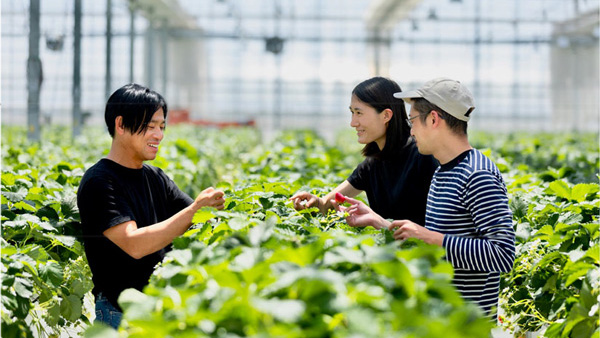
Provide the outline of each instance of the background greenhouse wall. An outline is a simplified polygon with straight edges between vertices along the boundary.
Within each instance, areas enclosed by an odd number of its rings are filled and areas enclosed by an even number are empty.
[[[73,124],[74,4],[80,1],[82,6],[81,71],[81,109],[88,125],[102,125],[106,96],[125,83],[132,81],[147,85],[164,94],[171,109],[189,111],[191,120],[245,123],[252,120],[265,132],[289,127],[312,128],[329,138],[336,129],[349,128],[348,106],[352,88],[363,80],[376,75],[391,77],[405,89],[413,88],[434,77],[447,76],[465,82],[475,95],[477,106],[470,130],[503,131],[599,131],[598,1],[572,0],[533,0],[529,1],[459,0],[386,1],[342,0],[202,0],[57,0],[40,2],[40,56],[43,78],[40,90],[40,118],[43,123]],[[27,71],[30,0],[2,0],[1,11],[1,77],[2,123],[27,125]]]

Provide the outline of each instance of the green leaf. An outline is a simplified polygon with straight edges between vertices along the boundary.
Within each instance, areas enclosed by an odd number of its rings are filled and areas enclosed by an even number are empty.
[[[521,196],[516,196],[511,199],[511,200],[509,204],[510,208],[513,213],[514,217],[520,219],[526,216],[527,216],[528,209],[528,205],[525,201]]]
[[[230,265],[230,269],[233,271],[241,271],[249,269],[253,267],[258,261],[260,257],[260,252],[258,248],[244,247],[241,253],[234,258]]]
[[[538,230],[535,234],[534,238],[539,238],[539,239],[548,241],[549,238],[553,235],[554,235],[554,230],[552,226],[548,225],[544,225],[543,227]]]
[[[555,194],[556,196],[569,200],[571,199],[571,190],[568,185],[564,180],[555,180],[549,184],[549,190]]]
[[[231,230],[238,231],[247,227],[251,222],[246,218],[239,217],[235,216],[227,221],[228,225]]]
[[[64,276],[63,275],[63,270],[59,263],[55,261],[49,261],[44,265],[40,265],[39,270],[40,277],[46,282],[50,284],[55,286],[59,286],[62,284]]]
[[[60,304],[57,302],[53,301],[51,306],[48,308],[47,313],[45,317],[45,319],[48,325],[52,327],[57,325],[60,318]]]
[[[406,291],[406,293],[410,296],[414,295],[415,289],[414,277],[410,272],[406,265],[401,263],[400,261],[390,261],[386,262],[383,262],[372,264],[372,268],[376,273],[393,279],[399,287],[403,287]]]
[[[585,256],[587,257],[591,257],[594,261],[594,263],[598,264],[600,260],[600,245],[597,244],[587,250]]]
[[[282,300],[277,298],[267,299],[256,297],[251,300],[252,305],[258,310],[262,312],[270,315],[279,321],[291,323],[296,322],[302,317],[306,308],[305,303],[299,300]]]
[[[13,308],[13,314],[18,318],[22,320],[25,320],[29,313],[29,311],[32,307],[31,299],[29,298],[25,298],[18,295],[13,299],[15,300],[13,305],[17,305]],[[3,305],[4,303],[4,298],[8,298],[3,294],[2,298],[3,300]]]
[[[122,291],[118,298],[118,302],[124,312],[124,316],[128,319],[134,320],[137,319],[143,320],[144,319],[148,319],[154,309],[156,301],[153,297],[147,295],[135,289],[132,288]]]
[[[254,246],[258,246],[262,243],[268,240],[273,234],[274,223],[273,218],[269,218],[266,222],[261,223],[254,227],[250,229],[248,235],[250,243]]]
[[[574,282],[578,280],[582,277],[586,275],[590,268],[593,268],[593,265],[589,264],[587,268],[584,268],[576,270],[575,271],[571,270],[570,269],[569,274],[565,282],[565,286],[569,286],[570,285]]]
[[[259,201],[264,209],[266,210],[271,208],[272,207],[273,207],[274,202],[269,198],[263,197],[259,197]]]
[[[20,187],[16,192],[6,191],[1,191],[1,194],[4,196],[10,201],[14,203],[24,200],[28,193],[28,189],[24,187]]]
[[[57,221],[59,220],[59,216],[56,210],[49,205],[47,205],[37,210],[36,214],[40,219],[44,217],[48,218],[48,220],[53,221]]]
[[[579,322],[574,326],[571,332],[571,337],[593,337],[593,332],[597,329],[598,329],[597,325],[594,325],[594,323],[595,319],[591,318],[586,318],[586,319]],[[598,336],[597,334],[596,337]]]
[[[347,319],[350,327],[353,332],[359,332],[363,334],[358,336],[360,337],[361,335],[372,336],[373,332],[373,325],[378,321],[377,317],[373,311],[369,309],[365,308],[352,308],[347,313]]]
[[[82,303],[80,298],[75,295],[68,295],[62,299],[60,306],[60,312],[63,317],[70,322],[75,322],[81,316],[82,312]]]
[[[590,281],[585,281],[582,286],[581,290],[580,291],[580,298],[581,302],[586,309],[590,309],[595,305],[597,305],[597,301],[593,294],[592,293],[590,287],[588,283]]]
[[[33,294],[33,281],[29,279],[27,279],[20,277],[16,277],[13,286],[16,292],[16,294],[22,297],[27,299],[31,297]]]
[[[593,194],[597,193],[600,189],[598,184],[590,184],[592,183],[586,184],[582,183],[574,186],[571,191],[571,199],[572,199],[578,202],[582,202],[586,200],[590,196]]]
[[[192,258],[192,253],[191,251],[186,249],[187,250],[175,250],[168,252],[166,256],[169,257],[173,258],[175,262],[176,262],[182,266],[188,266],[191,261],[193,257]]]
[[[585,252],[581,250],[570,250],[572,251],[568,252],[569,259],[573,262],[575,262],[585,255]]]
[[[214,210],[214,208],[204,207],[203,207],[195,213],[191,223],[195,224],[200,223],[204,223],[211,219],[215,217],[215,216],[212,211]]]
[[[82,280],[80,279],[73,279],[70,285],[69,289],[71,293],[71,294],[75,295],[80,298],[83,298],[87,290],[86,290]]]
[[[2,186],[5,187],[9,187],[14,185],[15,183],[16,178],[14,174],[9,172],[3,171],[0,177],[1,177]]]
[[[583,321],[588,317],[587,313],[583,307],[579,304],[575,304],[572,308],[566,321],[564,326],[563,337],[565,333],[569,333],[569,337],[572,330],[579,322]]]
[[[88,327],[84,332],[83,338],[119,338],[118,331],[111,327],[107,325],[100,322],[95,322],[93,325]]]
[[[68,236],[57,235],[53,236],[53,238],[64,246],[70,248],[74,246],[76,242],[77,239],[73,236]]]
[[[71,171],[75,168],[72,164],[67,162],[61,161],[53,167],[53,171],[61,172],[66,171]]]
[[[44,221],[41,221],[41,220],[35,224],[44,230],[50,232],[58,232],[58,230],[49,223]]]
[[[27,201],[23,200],[14,204],[14,207],[18,209],[34,213],[35,211],[36,213],[36,209],[32,204],[34,203]]]

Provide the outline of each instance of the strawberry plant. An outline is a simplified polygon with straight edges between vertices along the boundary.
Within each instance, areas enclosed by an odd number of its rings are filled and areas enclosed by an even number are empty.
[[[3,170],[2,175],[2,305],[2,335],[18,337],[46,336],[55,335],[63,331],[63,328],[72,327],[74,336],[90,323],[83,307],[85,295],[92,289],[90,274],[81,243],[77,240],[79,216],[75,200],[75,191],[83,172],[81,167],[71,165],[65,162],[59,162],[48,167],[34,168],[23,162],[16,161],[10,170]],[[20,154],[17,149],[12,148],[8,151],[17,159],[29,156],[33,146]]]
[[[120,298],[126,316],[119,333],[91,323],[94,317],[91,276],[79,236],[76,190],[84,170],[108,153],[110,138],[102,128],[86,130],[83,136],[71,142],[66,127],[47,127],[39,144],[26,141],[24,128],[2,127],[1,299],[2,337],[82,336],[84,329],[87,336],[192,337],[280,336],[299,337],[441,337],[487,337],[491,325],[472,307],[463,302],[451,285],[452,267],[443,260],[443,250],[410,240],[398,245],[388,231],[348,227],[338,213],[323,215],[315,208],[295,211],[287,199],[296,191],[303,190],[322,196],[347,178],[361,160],[360,147],[351,133],[340,133],[332,146],[312,131],[286,131],[266,144],[255,129],[201,129],[190,126],[169,127],[157,157],[151,164],[161,167],[186,192],[193,196],[210,184],[225,191],[227,202],[224,210],[204,209],[196,214],[192,228],[173,242],[173,249],[156,270],[144,292],[125,291]],[[596,135],[576,134],[520,134],[494,135],[473,133],[473,144],[485,150],[505,175],[517,238],[517,259],[511,272],[502,275],[500,301],[501,326],[517,336],[536,331],[547,337],[598,337],[598,304],[600,299],[598,147]]]
[[[600,249],[598,218],[600,203],[598,184],[581,183],[574,185],[561,180],[548,183],[539,180],[528,187],[522,187],[511,199],[511,206],[516,224],[518,242],[517,257],[513,270],[505,276],[502,294],[502,305],[507,315],[505,325],[513,331],[522,332],[545,330],[545,337],[590,337],[599,327],[598,317],[599,281],[598,271],[600,264],[598,253]]]

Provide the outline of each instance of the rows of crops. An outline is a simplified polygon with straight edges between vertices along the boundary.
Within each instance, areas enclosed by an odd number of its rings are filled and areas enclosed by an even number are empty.
[[[89,130],[73,144],[59,127],[45,132],[42,144],[27,143],[24,130],[2,127],[2,300],[1,305],[2,337],[74,336],[103,337],[462,337],[487,337],[492,325],[471,306],[464,303],[450,283],[453,268],[443,260],[443,250],[416,241],[394,242],[386,231],[349,228],[335,212],[325,217],[311,209],[297,213],[287,199],[298,189],[308,189],[321,195],[346,178],[361,159],[354,135],[341,133],[333,146],[309,131],[289,131],[264,144],[254,129],[219,130],[170,127],[154,165],[161,167],[192,197],[209,185],[217,186],[227,192],[226,210],[202,210],[195,215],[193,228],[173,242],[173,249],[156,271],[144,293],[128,290],[119,297],[125,316],[119,331],[91,324],[94,315],[91,278],[80,241],[75,193],[84,170],[107,152],[111,141],[103,130]],[[548,337],[599,337],[600,253],[598,217],[600,204],[598,178],[599,161],[597,135],[476,135],[471,136],[475,146],[486,151],[505,175],[518,242],[516,263],[512,272],[502,276],[500,326],[518,336],[528,332],[541,332]]]

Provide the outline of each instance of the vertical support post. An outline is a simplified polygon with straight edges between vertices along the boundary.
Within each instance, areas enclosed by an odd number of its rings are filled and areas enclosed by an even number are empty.
[[[168,29],[168,24],[166,20],[163,20],[161,27],[161,36],[160,34],[161,42],[161,73],[162,77],[161,81],[162,89],[162,94],[164,97],[168,97],[167,89],[168,77],[168,57],[169,53],[168,46],[168,35],[167,37]]]
[[[370,44],[373,52],[372,57],[372,65],[373,73],[370,75],[377,76],[382,75],[381,62],[381,29],[374,29],[370,31],[371,35],[370,37],[371,39]]]
[[[134,55],[135,33],[135,11],[133,7],[134,6],[130,6],[130,33],[129,50],[130,54],[129,67],[129,82],[132,83],[134,82]]]
[[[276,49],[274,53],[275,57],[277,71],[277,75],[275,83],[275,93],[274,120],[275,130],[279,131],[281,129],[282,111],[282,96],[283,92],[282,65],[282,58],[281,56],[282,48],[280,49]],[[280,22],[282,11],[281,4],[275,0],[274,5],[275,3],[275,32],[274,36],[280,39]]]
[[[283,90],[282,71],[282,65],[281,54],[276,54],[275,57],[277,72],[277,77],[275,83],[275,93],[274,120],[275,130],[279,131],[281,128],[282,122],[281,124],[282,114],[282,94]]]
[[[29,48],[29,56],[27,62],[28,108],[28,122],[27,136],[29,140],[40,141],[40,92],[42,80],[43,79],[41,61],[39,55],[40,49],[39,45],[40,35],[40,0],[31,0],[29,13],[30,17]]]
[[[475,0],[475,8],[474,31],[474,46],[473,44],[474,52],[474,80],[473,93],[475,100],[481,102],[480,78],[481,38],[481,0]]]
[[[155,35],[156,30],[154,27],[151,21],[146,33],[146,73],[146,86],[150,88],[154,88],[155,58],[156,60],[155,54],[155,50],[154,46],[155,40]]]
[[[111,85],[112,79],[112,67],[111,63],[112,47],[112,0],[106,0],[106,55],[105,62],[106,60],[105,81],[105,97],[106,99],[110,96],[112,87]]]
[[[519,55],[519,44],[514,43],[512,47],[513,51],[513,73],[511,101],[512,101],[511,113],[511,124],[514,125],[518,120],[519,122],[518,116],[531,116],[529,113],[525,114],[519,114],[523,113],[518,110],[525,110],[529,108],[522,104],[521,99],[521,92],[519,86],[519,62],[520,64]],[[514,14],[515,19],[513,23],[514,41],[519,41],[519,6],[515,1]],[[522,126],[515,126],[518,128],[522,128]]]
[[[82,5],[81,0],[74,0],[74,49],[73,82],[72,92],[73,100],[72,114],[73,124],[73,138],[80,136],[83,123],[81,109],[81,27]]]

